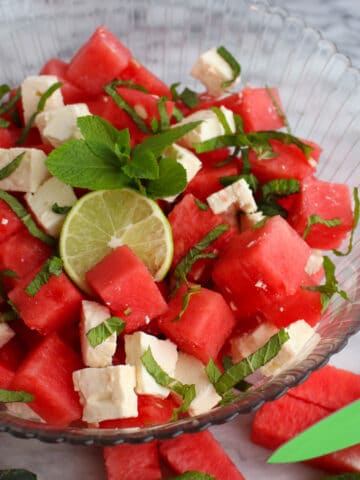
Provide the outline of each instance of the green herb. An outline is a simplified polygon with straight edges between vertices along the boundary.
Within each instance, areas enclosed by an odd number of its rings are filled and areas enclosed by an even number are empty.
[[[192,285],[188,287],[187,288],[186,292],[182,295],[182,307],[180,313],[171,321],[175,322],[179,321],[182,317],[189,305],[191,296],[200,293],[201,289],[201,285]]]
[[[35,399],[33,395],[23,391],[17,391],[2,389],[0,389],[0,403],[22,402],[31,402]]]
[[[129,316],[132,312],[132,309],[129,307],[128,307],[123,311],[125,312],[123,312],[125,316]]]
[[[241,172],[243,175],[252,173],[251,172],[251,168],[252,170],[251,164],[249,158],[249,148],[247,147],[241,149],[242,168]]]
[[[51,208],[52,212],[56,213],[57,214],[62,214],[60,215],[66,214],[70,211],[72,207],[70,206],[61,206],[57,204],[59,203],[54,203]]]
[[[285,196],[296,193],[300,192],[300,183],[297,179],[291,178],[289,179],[277,179],[270,181],[266,183],[262,186],[262,191],[264,198],[268,197],[272,195],[281,196]]]
[[[243,174],[239,175],[233,175],[224,177],[220,177],[220,183],[225,187],[226,187],[232,184],[241,179],[243,179],[246,181],[253,192],[256,193],[257,189],[258,189],[259,183],[256,177],[252,174]]]
[[[188,471],[176,477],[173,477],[169,480],[218,480],[213,476],[209,474],[204,473],[197,471]]]
[[[352,231],[351,231],[349,243],[348,248],[346,252],[342,252],[338,250],[333,250],[333,253],[338,256],[346,256],[350,254],[352,250],[353,246],[353,240],[356,228],[357,228],[359,222],[360,212],[360,203],[358,191],[358,187],[355,187],[353,191],[354,205],[354,217]]]
[[[206,203],[202,202],[196,198],[194,198],[194,201],[195,203],[199,209],[199,210],[203,211],[207,211],[208,209],[208,205]]]
[[[3,97],[8,94],[11,90],[9,85],[5,84],[1,84],[0,87],[0,101],[2,101]]]
[[[4,128],[4,129],[9,127],[10,123],[10,122],[2,118],[0,118],[0,129],[3,128]]]
[[[0,470],[0,480],[37,480],[37,476],[33,473],[27,470],[21,469],[10,469],[6,470]]]
[[[16,145],[22,145],[25,141],[31,128],[32,128],[34,122],[38,114],[42,112],[44,109],[47,101],[51,95],[63,85],[62,82],[56,82],[49,87],[40,98],[36,110],[31,116],[24,128],[19,139],[17,140]]]
[[[263,198],[259,201],[258,202],[258,210],[261,210],[264,215],[268,217],[279,215],[283,217],[283,218],[287,218],[288,214],[288,213],[282,206],[277,203],[273,196],[270,196],[265,199]]]
[[[223,394],[234,387],[239,382],[275,357],[279,352],[282,346],[289,338],[288,333],[282,328],[277,334],[273,335],[265,345],[255,352],[239,362],[233,365],[222,374],[214,384],[216,390],[220,395]]]
[[[321,477],[321,480],[360,480],[360,473],[345,473],[341,474],[332,476]]]
[[[190,385],[184,384],[169,376],[161,367],[154,358],[150,347],[149,346],[141,357],[141,360],[147,371],[155,380],[158,384],[171,390],[178,394],[183,400],[182,405],[177,409],[175,409],[175,417],[177,416],[177,412],[186,412],[188,409],[192,401],[196,397],[195,385],[193,384]]]
[[[0,115],[2,115],[5,113],[6,113],[12,109],[16,104],[21,97],[21,89],[19,88],[16,93],[9,101],[4,104],[3,103],[0,107]]]
[[[309,217],[308,218],[306,227],[303,235],[303,239],[306,239],[310,232],[312,226],[316,224],[319,224],[324,225],[328,227],[335,227],[341,224],[341,220],[338,218],[329,219],[325,219],[321,217],[316,214],[314,214]]]
[[[27,286],[24,291],[29,295],[33,297],[35,296],[42,286],[46,284],[50,280],[51,276],[57,276],[61,275],[63,263],[60,257],[53,256],[46,261],[40,271]]]
[[[192,109],[196,107],[199,103],[199,99],[196,93],[188,88],[185,88],[182,93],[178,96],[181,101],[189,108]]]
[[[216,258],[216,255],[213,253],[203,253],[210,245],[226,231],[230,228],[228,224],[220,224],[212,229],[209,233],[187,252],[187,253],[177,265],[174,271],[174,275],[176,279],[176,284],[174,289],[172,293],[172,297],[174,295],[180,286],[181,283],[186,280],[187,275],[196,261],[202,258]]]
[[[126,80],[118,79],[113,82],[112,83],[114,87],[125,87],[143,92],[144,93],[149,93],[149,92],[143,85],[134,83],[134,81],[132,80]]]
[[[19,278],[17,274],[13,271],[9,269],[5,269],[1,271],[0,272],[0,295],[2,299],[6,300],[8,299],[7,295],[3,282],[3,278],[6,277],[15,278]]]
[[[333,295],[338,294],[344,299],[349,301],[350,300],[347,294],[344,290],[340,290],[338,285],[338,281],[335,275],[335,266],[328,256],[323,256],[323,266],[325,274],[325,284],[321,285],[313,286],[302,286],[303,289],[322,293],[320,298],[322,306],[322,313],[324,313],[328,306]]]
[[[147,195],[153,198],[162,198],[176,195],[181,192],[186,188],[187,182],[186,172],[183,166],[175,160],[167,157],[165,158],[160,158],[159,163],[159,179],[152,180],[147,183],[146,190]]]
[[[229,164],[233,162],[234,158],[230,154],[227,158],[221,161],[214,163],[213,166],[215,168],[220,168]]]
[[[11,162],[1,169],[0,170],[0,180],[2,180],[7,177],[11,175],[19,166],[26,152],[22,152],[22,153],[15,157]]]
[[[282,120],[286,128],[288,134],[291,134],[291,129],[287,118],[276,99],[271,89],[266,84],[266,90],[269,95],[277,114]]]
[[[175,106],[174,105],[172,115],[175,119],[178,123],[179,122],[183,119],[183,115],[180,109]]]
[[[218,119],[224,130],[224,132],[226,135],[230,135],[232,134],[232,130],[223,111],[219,108],[215,106],[210,109],[216,114],[216,115]]]
[[[218,381],[222,374],[219,368],[216,364],[212,358],[211,358],[205,368],[205,373],[206,373],[209,380],[213,385],[215,385],[217,381]]]
[[[127,324],[121,318],[113,316],[105,320],[100,324],[92,328],[85,334],[91,346],[94,348],[101,344],[115,332],[117,334],[121,334]]]
[[[170,90],[172,97],[173,100],[175,101],[179,99],[179,95],[177,91],[177,89],[180,85],[180,82],[175,82],[170,85]]]
[[[166,104],[168,100],[166,96],[162,96],[157,103],[157,108],[159,113],[160,119],[160,127],[161,131],[164,130],[168,129],[170,126],[170,118],[167,111]]]
[[[242,392],[244,392],[250,388],[253,385],[246,381],[247,380],[241,379],[233,388]],[[224,368],[224,370],[229,370],[227,369],[231,368],[234,364],[232,359],[233,358],[227,355],[222,358],[222,364]]]
[[[240,76],[241,72],[241,66],[233,56],[225,47],[221,46],[217,48],[217,52],[225,61],[230,67],[232,71],[232,78],[228,81],[222,83],[222,88],[226,89],[227,87],[231,86],[234,81]]]
[[[269,218],[265,216],[265,217],[254,225],[252,227],[253,231],[254,230],[258,229],[263,228],[263,227],[268,219]]]
[[[24,224],[27,229],[31,235],[43,241],[52,247],[56,244],[56,240],[52,237],[46,234],[41,230],[39,229],[29,213],[17,199],[3,190],[0,189],[0,199],[4,200],[12,210]]]

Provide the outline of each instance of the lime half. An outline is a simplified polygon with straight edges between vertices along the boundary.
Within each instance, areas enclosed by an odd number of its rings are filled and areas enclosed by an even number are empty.
[[[84,274],[114,249],[122,245],[128,245],[146,265],[154,280],[158,281],[164,278],[170,266],[173,255],[173,242],[170,224],[160,208],[154,201],[130,189],[123,189],[115,190],[104,190],[92,192],[79,199],[67,216],[60,235],[60,254],[64,263],[64,268],[72,280],[85,292],[91,293]]]

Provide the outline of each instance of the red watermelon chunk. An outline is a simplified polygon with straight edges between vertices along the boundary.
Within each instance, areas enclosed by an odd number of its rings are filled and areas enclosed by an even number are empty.
[[[108,30],[103,26],[99,26],[89,40],[79,49],[70,62],[67,72],[67,77],[70,82],[84,90],[87,94],[94,95],[100,94],[104,86],[110,82],[126,68],[131,57],[130,51]]]
[[[205,288],[201,288],[200,292],[193,295],[190,298],[189,304],[179,320],[175,320],[183,308],[183,296],[186,291],[186,287],[182,286],[168,304],[168,311],[157,319],[160,330],[175,343],[178,345],[179,349],[199,359],[206,365],[211,358],[215,359],[226,340],[230,335],[235,323],[234,315],[222,296],[218,293]]]
[[[5,240],[12,235],[16,233],[23,228],[23,223],[19,218],[8,205],[6,202],[0,199],[0,242]]]
[[[311,227],[310,232],[306,238],[306,241],[311,247],[321,249],[331,249],[339,247],[347,234],[351,231],[353,224],[353,215],[351,205],[351,197],[349,187],[344,184],[339,184],[321,181],[314,178],[308,178],[303,183],[300,191],[288,217],[288,221],[299,234],[303,235],[310,216],[316,214],[325,220],[337,218],[340,220],[340,225],[332,227],[320,224],[316,224]]]
[[[15,374],[16,370],[22,361],[25,355],[26,350],[20,341],[14,336],[10,341],[5,344],[0,350],[0,388],[8,388]]]
[[[279,115],[271,97],[267,89],[263,88],[244,88],[242,92],[242,99],[240,113],[244,123],[244,128],[245,132],[253,132],[265,130],[275,130],[284,126],[283,118]],[[271,92],[279,108],[283,111],[278,91],[276,88],[271,88]]]
[[[278,400],[265,404],[257,411],[252,428],[251,438],[253,442],[270,449],[275,449],[284,443],[300,433],[329,414],[329,410],[313,403],[307,402],[286,394]],[[334,473],[353,472],[360,472],[360,444],[343,450],[320,457],[309,461],[311,464]]]
[[[330,411],[335,411],[352,402],[360,398],[360,375],[328,365],[315,372],[302,384],[289,390],[288,395],[317,405]]]
[[[34,395],[35,400],[28,405],[46,421],[53,425],[64,426],[81,418],[82,410],[77,394],[74,390],[72,379],[72,372],[82,368],[81,358],[67,344],[60,339],[56,333],[52,333],[44,338],[42,342],[30,352],[18,369],[10,386],[11,389],[25,391]]]
[[[103,450],[107,475],[107,480],[132,480],[136,479],[143,480],[158,480],[162,478],[161,468],[160,467],[158,450],[156,441],[137,445],[123,444],[113,447],[105,447]]]
[[[223,106],[237,114],[242,115],[242,92],[227,95],[221,98],[212,96],[207,93],[199,95],[199,103],[192,109],[188,109],[186,115],[194,112],[200,110],[207,110],[213,107],[219,107]]]
[[[241,473],[209,431],[190,434],[184,434],[177,438],[160,442],[159,447],[160,455],[178,475],[186,472],[195,470],[212,475],[218,480],[243,480],[244,478]]]
[[[233,307],[236,316],[246,317],[259,311],[272,304],[275,299],[296,293],[302,281],[304,269],[310,255],[310,250],[307,245],[288,224],[281,216],[275,216],[266,221],[262,229],[248,230],[234,237],[215,264],[212,275],[214,282]]]
[[[249,159],[252,167],[252,172],[258,179],[262,183],[281,178],[294,178],[300,180],[312,175],[315,171],[316,167],[312,166],[306,156],[299,147],[293,144],[286,144],[278,140],[270,140],[269,142],[276,156],[270,159],[258,159],[257,155],[252,151],[250,151]]]
[[[150,94],[161,96],[165,96],[171,99],[171,94],[170,90],[166,84],[164,83],[144,66],[140,63],[134,58],[131,58],[127,67],[118,75],[121,79],[131,81],[135,84],[143,86]]]
[[[0,128],[0,148],[10,148],[15,146],[15,141],[19,138],[20,134],[19,130],[17,129],[10,129]]]
[[[72,323],[78,319],[80,314],[82,295],[79,291],[63,272],[60,276],[52,275],[48,281],[38,291],[33,297],[25,292],[26,288],[41,268],[38,268],[22,280],[14,289],[9,292],[9,298],[13,303],[26,325],[31,329],[37,330],[40,334],[45,335]]]
[[[89,271],[86,276],[88,282],[91,287],[109,308],[113,314],[123,318],[126,322],[125,332],[129,333],[145,326],[152,319],[163,313],[167,310],[167,305],[160,291],[143,262],[136,256],[128,246],[124,245],[115,249]],[[125,312],[129,309],[132,311],[127,316]]]

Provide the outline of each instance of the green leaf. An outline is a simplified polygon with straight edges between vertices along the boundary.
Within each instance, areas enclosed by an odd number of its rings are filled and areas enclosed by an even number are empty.
[[[203,211],[207,211],[208,209],[208,205],[206,203],[202,202],[196,198],[194,198],[194,201],[195,203],[199,209],[199,210]]]
[[[323,256],[323,266],[325,274],[325,284],[321,285],[313,286],[301,286],[302,289],[311,291],[320,292],[321,294],[320,300],[323,308],[321,313],[324,313],[328,306],[333,295],[338,294],[344,299],[349,301],[350,300],[347,294],[344,290],[340,290],[338,285],[338,281],[335,274],[335,265],[328,256]]]
[[[52,212],[53,212],[60,215],[66,214],[70,211],[72,207],[70,206],[60,206],[56,203],[54,203],[51,208]]]
[[[186,87],[183,91],[178,97],[188,108],[192,109],[196,107],[199,103],[199,99],[196,93],[196,92],[193,91]]]
[[[11,89],[9,85],[5,84],[1,84],[0,87],[0,101],[2,101],[3,97],[8,93],[12,90]]]
[[[216,115],[219,121],[223,128],[226,135],[231,135],[232,133],[231,127],[230,126],[223,111],[219,108],[215,106],[214,105],[211,109]]]
[[[42,112],[45,108],[46,102],[51,95],[63,85],[62,82],[56,82],[49,87],[40,98],[36,110],[31,116],[24,128],[19,139],[17,140],[16,145],[22,145],[25,141],[29,132],[32,127],[35,120],[38,114]]]
[[[21,97],[21,89],[19,88],[14,96],[7,102],[6,103],[1,105],[0,108],[0,115],[2,115],[7,112],[14,108],[16,104]]]
[[[289,338],[288,333],[282,328],[278,333],[272,336],[266,344],[248,357],[233,365],[223,373],[214,385],[216,390],[220,395],[223,394],[232,388],[239,382],[274,358],[279,352],[282,346]]]
[[[42,286],[46,284],[50,280],[51,276],[57,276],[61,275],[62,271],[63,263],[60,257],[53,256],[46,261],[40,271],[27,286],[24,291],[29,295],[33,297],[35,296]]]
[[[314,214],[307,218],[307,224],[303,235],[303,239],[305,240],[309,234],[312,226],[316,224],[319,224],[324,225],[331,228],[331,227],[335,227],[340,225],[342,221],[338,218],[329,219],[325,219],[316,214]]]
[[[11,162],[1,169],[0,170],[0,180],[2,180],[6,178],[12,174],[19,166],[26,152],[22,152],[22,153],[15,157]]]
[[[179,95],[177,91],[177,89],[180,85],[180,82],[175,82],[170,85],[170,90],[172,97],[173,100],[175,101],[179,99]]]
[[[291,178],[289,179],[275,179],[270,181],[266,183],[262,186],[262,191],[264,198],[268,197],[272,195],[281,196],[285,196],[296,193],[300,192],[300,183],[297,179]]]
[[[305,154],[306,158],[310,158],[311,152],[313,151],[313,147],[303,142],[293,135],[286,133],[278,131],[263,131],[259,132],[250,133],[247,135],[250,143],[250,147],[256,151],[256,146],[267,145],[271,148],[272,147],[268,144],[269,140],[275,139],[280,141],[286,144],[294,144]]]
[[[355,187],[353,191],[354,205],[354,217],[352,231],[351,231],[349,243],[348,248],[346,252],[342,252],[338,250],[333,250],[333,253],[338,256],[345,256],[349,255],[352,251],[353,245],[353,240],[356,229],[359,223],[360,213],[360,202],[359,198],[358,187]]]
[[[100,324],[92,328],[85,334],[91,346],[94,348],[101,344],[115,332],[118,334],[122,333],[126,325],[126,323],[121,318],[113,316],[105,320]]]
[[[200,293],[201,289],[201,285],[192,285],[188,287],[187,288],[186,292],[182,295],[182,307],[180,313],[171,321],[175,322],[179,321],[182,317],[189,305],[191,296]]]
[[[113,125],[101,117],[95,115],[81,116],[77,120],[77,124],[85,140],[96,142],[107,145],[112,150],[114,150],[116,144],[124,145],[128,147],[130,152],[130,137],[127,129],[120,131],[116,129]]]
[[[111,189],[116,189],[131,185],[131,179],[122,173],[118,165],[111,159],[95,155],[85,140],[75,139],[66,142],[50,153],[46,161],[46,166],[51,174],[68,185],[92,190]]]
[[[22,402],[31,402],[34,400],[34,396],[24,391],[17,391],[2,389],[0,389],[0,403]]]
[[[4,129],[9,127],[10,126],[10,122],[2,118],[0,118],[0,129]]]
[[[222,374],[219,368],[216,364],[212,358],[211,358],[205,368],[205,373],[206,373],[209,380],[213,385],[218,381]]]
[[[256,177],[252,174],[242,174],[240,175],[233,175],[225,177],[220,177],[220,183],[225,187],[230,185],[241,179],[243,179],[246,181],[253,192],[256,193],[257,189],[258,189],[259,183]]]
[[[10,469],[6,470],[0,470],[0,480],[37,480],[37,476],[33,473],[27,470],[23,469]]]
[[[221,46],[217,48],[217,52],[225,61],[230,67],[232,71],[232,77],[229,81],[223,82],[222,87],[224,89],[228,87],[240,76],[241,72],[241,66],[233,56],[225,47]]]
[[[213,476],[209,474],[200,472],[198,471],[188,471],[176,477],[171,477],[171,479],[169,480],[218,480]]]
[[[145,179],[154,180],[159,178],[159,166],[157,161],[153,153],[149,150],[145,151],[138,155],[134,155],[127,165],[123,166],[122,170],[128,177],[133,178],[138,178]]]
[[[173,159],[168,157],[159,159],[159,178],[154,180],[149,181],[146,187],[146,191],[149,196],[153,198],[164,198],[175,195],[183,191],[186,187],[187,183],[186,172],[183,166]]]
[[[269,217],[279,215],[283,217],[283,218],[287,218],[288,214],[288,213],[282,206],[277,203],[275,199],[271,196],[270,196],[265,199],[264,198],[259,201],[258,202],[258,210],[261,210],[265,216]]]
[[[112,84],[117,87],[119,86],[123,86],[129,88],[140,91],[144,93],[149,93],[149,91],[142,85],[134,83],[134,81],[132,80],[128,80],[116,79]]]
[[[183,114],[179,108],[175,106],[174,105],[172,115],[178,123],[179,122],[183,119]]]
[[[0,199],[4,200],[12,210],[20,219],[23,223],[31,235],[43,241],[49,245],[54,247],[56,244],[56,240],[52,237],[46,234],[41,230],[37,226],[33,220],[30,214],[22,204],[14,197],[3,190],[0,189]]]
[[[269,95],[277,114],[282,120],[283,121],[286,128],[288,134],[291,134],[291,130],[290,125],[286,116],[276,99],[271,89],[267,84],[265,87],[267,92]]]
[[[252,169],[251,164],[249,158],[249,148],[247,147],[241,149],[241,153],[242,167],[241,174],[245,175],[246,174],[250,174]]]
[[[165,130],[169,128],[170,126],[170,118],[168,114],[166,106],[166,102],[168,101],[167,97],[163,96],[162,96],[157,103],[157,108],[159,113],[160,119],[160,130]]]

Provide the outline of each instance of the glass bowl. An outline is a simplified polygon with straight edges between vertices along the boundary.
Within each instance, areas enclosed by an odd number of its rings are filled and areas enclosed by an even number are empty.
[[[345,56],[339,54],[333,43],[323,39],[320,33],[304,24],[301,20],[288,16],[284,10],[269,6],[266,2],[245,0],[230,1],[224,0],[155,0],[124,1],[110,0],[103,2],[84,0],[59,2],[55,0],[12,2],[6,0],[0,4],[0,82],[18,85],[26,75],[37,73],[44,62],[55,55],[68,61],[72,54],[91,34],[99,24],[104,24],[132,49],[135,56],[168,83],[180,81],[192,88],[202,89],[189,76],[189,71],[200,53],[214,46],[224,45],[240,60],[242,67],[242,85],[249,82],[254,86],[272,85],[278,87],[290,123],[295,135],[317,141],[324,149],[319,168],[319,178],[358,186],[360,178],[360,92],[359,73]],[[123,429],[57,428],[51,425],[25,420],[10,414],[3,406],[0,412],[0,431],[7,431],[16,436],[27,438],[36,438],[48,442],[69,442],[75,444],[115,445],[124,442],[141,443],[157,438],[168,438],[205,429],[212,425],[230,421],[239,415],[254,411],[267,401],[277,398],[307,377],[309,373],[325,364],[331,355],[343,348],[350,336],[360,329],[360,288],[359,283],[360,247],[359,236],[355,236],[353,252],[349,257],[336,258],[338,279],[351,296],[352,302],[345,302],[339,297],[334,300],[331,309],[323,318],[317,328],[321,341],[310,354],[302,356],[278,376],[258,385],[233,404],[216,408],[205,414],[163,425],[145,428]]]

